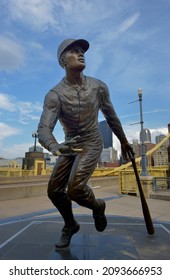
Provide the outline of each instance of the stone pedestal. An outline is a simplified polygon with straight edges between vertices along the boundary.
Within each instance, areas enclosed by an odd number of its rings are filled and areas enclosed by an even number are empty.
[[[43,170],[46,168],[44,156],[44,153],[42,152],[32,151],[34,152],[26,152],[25,154],[25,158],[23,160],[23,169],[28,170],[35,170],[35,175],[43,175]]]
[[[140,179],[143,191],[146,198],[149,198],[151,193],[152,193],[153,189],[153,178],[155,177],[151,176],[140,176]],[[139,196],[139,191],[137,188],[137,196]]]

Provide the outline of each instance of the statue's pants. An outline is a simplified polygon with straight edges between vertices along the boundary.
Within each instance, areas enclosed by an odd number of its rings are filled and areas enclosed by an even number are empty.
[[[71,201],[75,201],[80,205],[94,210],[98,205],[97,201],[90,186],[88,186],[87,182],[95,169],[97,163],[102,150],[102,144],[101,139],[99,136],[97,139],[93,139],[93,141],[87,141],[84,146],[83,143],[79,143],[79,148],[82,147],[83,151],[75,155],[69,156],[60,156],[56,162],[48,185],[48,196],[52,202],[57,208],[63,217],[67,224],[73,217],[71,206]]]

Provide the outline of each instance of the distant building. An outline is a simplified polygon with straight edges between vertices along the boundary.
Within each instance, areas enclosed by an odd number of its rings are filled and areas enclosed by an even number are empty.
[[[43,148],[39,146],[36,146],[36,152],[43,152]],[[29,152],[33,152],[35,148],[34,146],[33,146],[29,148]]]
[[[169,160],[168,157],[168,146],[170,146],[170,139],[166,141],[158,148],[157,148],[151,156],[147,157],[148,163],[149,165],[160,166],[168,165]],[[152,144],[151,141],[151,134],[149,130],[150,129],[144,129],[144,140],[146,153],[155,146],[159,144],[166,136],[165,134],[161,134],[155,137],[155,140],[156,144]],[[141,149],[139,144],[139,148],[135,142],[132,144],[134,145],[132,146],[136,148],[134,150],[136,154],[136,157],[140,156],[141,152],[140,153]],[[168,125],[168,131],[170,134],[170,122]],[[140,134],[140,142],[141,140],[141,132]]]
[[[154,166],[160,166],[167,165],[168,163],[168,141],[164,142],[154,153]],[[163,134],[161,134],[155,137],[156,144],[158,144],[167,136]]]
[[[135,153],[135,157],[137,158],[141,156],[141,145],[142,144],[138,143],[138,140],[133,140],[133,142],[132,146]],[[145,141],[145,151],[146,153],[156,146],[156,144],[148,142],[147,144]],[[149,166],[153,166],[153,155],[152,155],[148,157],[147,158],[147,163]]]
[[[103,148],[102,154],[101,154],[100,158],[100,162],[116,162],[118,161],[117,150],[116,150],[111,147],[107,148]]]
[[[107,121],[101,121],[103,122],[99,122],[99,130],[102,138],[103,144],[103,149],[100,158],[99,163],[102,167],[102,165],[106,166],[110,166],[116,164],[116,166],[119,165],[118,160],[118,151],[113,148],[113,134],[111,129],[107,123]]]
[[[168,133],[170,133],[170,122],[168,125]],[[169,137],[168,146],[170,146],[170,139]]]
[[[147,164],[150,166],[160,166],[167,165],[168,163],[168,152],[167,148],[168,146],[168,142],[166,141],[161,147],[157,149],[154,153],[147,157]],[[149,129],[144,129],[144,137],[145,151],[146,153],[149,151],[163,140],[166,136],[167,135],[161,134],[155,137],[155,140],[156,144],[151,143],[151,135]],[[139,144],[137,140],[133,140],[133,149],[137,158],[141,156],[141,132],[140,134],[140,142]]]
[[[157,136],[156,135],[155,140],[156,144],[160,143],[166,136],[165,134],[161,134]]]
[[[139,157],[140,153],[139,148],[139,143],[137,139],[134,139],[132,145],[132,147],[136,157]]]
[[[108,148],[113,146],[113,140],[112,131],[110,127],[108,125],[106,121],[101,121],[103,122],[99,122],[99,131],[100,131],[103,142],[104,148]]]
[[[155,151],[154,156],[154,166],[160,166],[167,165],[168,163],[168,153],[167,146],[163,144],[159,149]]]

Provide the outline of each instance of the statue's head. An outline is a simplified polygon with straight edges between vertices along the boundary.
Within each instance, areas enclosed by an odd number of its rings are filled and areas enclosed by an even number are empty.
[[[83,39],[77,39],[79,40],[73,39],[67,39],[63,41],[59,46],[57,51],[57,55],[58,61],[61,67],[63,67],[63,63],[62,62],[61,57],[63,53],[71,48],[75,45],[77,45],[81,46],[81,47],[84,51],[85,53],[88,50],[89,46],[89,45],[88,41],[87,41]]]

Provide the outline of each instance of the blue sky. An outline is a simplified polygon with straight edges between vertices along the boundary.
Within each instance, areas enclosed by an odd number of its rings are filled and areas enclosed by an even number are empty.
[[[84,74],[96,77],[104,81],[109,87],[112,102],[121,121],[125,132],[129,141],[139,138],[140,125],[129,125],[140,121],[139,102],[128,104],[130,102],[138,99],[137,90],[140,86],[143,90],[143,109],[144,127],[149,128],[154,140],[154,136],[161,133],[168,134],[167,125],[170,121],[170,55],[169,51],[170,41],[170,0],[164,0],[46,0],[0,0],[0,131],[0,157],[11,158],[23,156],[34,142],[32,132],[36,130],[42,110],[44,96],[51,88],[61,80],[64,75],[64,70],[58,65],[56,57],[57,47],[61,41],[67,38],[83,38],[89,41],[91,47],[86,54],[86,67]],[[59,142],[63,141],[63,134],[61,126],[57,124],[54,134]],[[118,149],[118,142],[114,137],[114,147]],[[99,121],[104,120],[103,116],[99,113]]]

